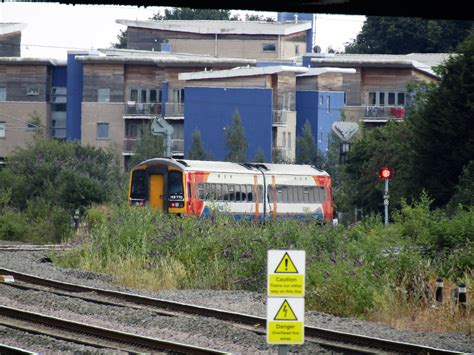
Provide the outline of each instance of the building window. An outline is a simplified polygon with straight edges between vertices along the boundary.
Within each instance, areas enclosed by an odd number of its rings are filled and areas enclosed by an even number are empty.
[[[98,102],[110,102],[110,88],[99,88],[98,90],[97,88]]]
[[[36,123],[32,122],[27,122],[27,131],[37,131],[38,127],[38,125]]]
[[[287,146],[290,151],[291,147],[291,132],[286,133],[288,134],[287,141],[288,146]]]
[[[319,97],[319,102],[320,106],[322,106],[324,102],[324,97],[322,96]]]
[[[372,105],[375,106],[376,104],[376,92],[369,92],[368,97],[368,105]]]
[[[299,45],[295,45],[295,55],[299,55],[300,53],[299,49]]]
[[[0,138],[5,138],[6,132],[6,123],[4,122],[0,122]]]
[[[262,46],[262,51],[265,52],[276,52],[276,48],[275,44],[267,43],[263,43]]]
[[[33,87],[28,87],[27,90],[27,96],[38,96],[39,94],[39,87],[35,86]]]
[[[6,101],[6,87],[0,87],[0,101]]]
[[[97,123],[97,139],[109,139],[109,123]]]
[[[404,106],[405,104],[405,93],[401,92],[399,93],[397,93],[397,105]]]
[[[385,106],[385,93],[383,92],[379,92],[379,105],[381,106]]]
[[[326,103],[327,107],[326,106],[327,112],[328,113],[330,113],[331,109],[331,105],[330,101],[331,97],[329,96],[328,95]]]

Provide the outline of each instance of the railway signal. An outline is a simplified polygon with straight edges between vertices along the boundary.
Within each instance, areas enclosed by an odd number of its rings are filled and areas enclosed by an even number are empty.
[[[393,169],[390,167],[385,166],[379,169],[379,178],[385,181],[384,197],[383,201],[384,207],[384,224],[387,225],[388,223],[388,208],[389,202],[388,185],[389,181],[393,176]]]

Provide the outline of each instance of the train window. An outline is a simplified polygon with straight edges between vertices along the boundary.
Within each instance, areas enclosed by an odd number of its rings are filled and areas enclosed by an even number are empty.
[[[183,185],[182,176],[182,172],[178,171],[169,171],[168,176],[168,195],[169,200],[183,200],[184,196]]]
[[[222,184],[216,184],[216,200],[219,201],[223,201],[223,195]]]
[[[204,200],[206,195],[205,192],[205,186],[208,184],[199,184],[198,187],[198,197],[200,200]]]
[[[303,187],[303,202],[308,203],[310,202],[310,187]]]
[[[249,202],[253,202],[253,186],[251,185],[246,185],[247,191],[247,201]]]
[[[132,177],[132,183],[130,195],[130,198],[135,199],[145,199],[146,195],[145,173],[145,171],[143,170],[137,170],[133,172]]]

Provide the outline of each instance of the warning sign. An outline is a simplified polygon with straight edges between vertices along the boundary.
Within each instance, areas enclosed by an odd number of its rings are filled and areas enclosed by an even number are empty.
[[[304,298],[292,298],[288,299],[284,298],[268,298],[267,309],[267,344],[302,344],[304,341]]]
[[[298,273],[298,271],[295,266],[293,262],[287,252],[286,252],[274,272],[277,273]]]
[[[273,297],[304,297],[304,291],[305,287],[304,283],[305,269],[305,251],[268,250],[268,279],[267,288],[268,296]]]
[[[286,299],[285,300],[278,311],[275,317],[274,316],[274,320],[297,320],[297,318],[294,312]]]

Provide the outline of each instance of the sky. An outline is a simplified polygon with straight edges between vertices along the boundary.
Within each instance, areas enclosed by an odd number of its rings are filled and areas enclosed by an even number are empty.
[[[21,57],[32,57],[66,59],[67,50],[76,50],[107,48],[117,41],[117,35],[127,27],[115,23],[115,19],[147,20],[158,12],[163,13],[164,7],[149,7],[106,5],[68,5],[56,3],[46,3],[4,2],[0,5],[0,22],[18,22],[28,24],[22,32],[22,40]],[[345,44],[355,39],[363,24],[365,16],[339,15],[318,14],[316,29],[316,43],[324,52],[330,47],[338,51],[342,51]],[[246,13],[255,14],[256,11],[230,11],[243,19]],[[276,18],[276,12],[258,12],[265,16]]]

